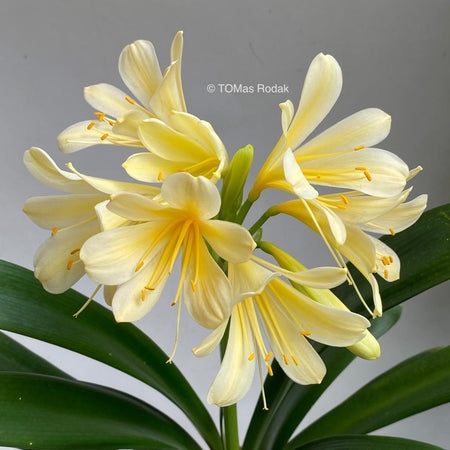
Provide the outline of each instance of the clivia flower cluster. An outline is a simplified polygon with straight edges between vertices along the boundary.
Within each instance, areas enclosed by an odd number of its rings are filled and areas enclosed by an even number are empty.
[[[327,368],[309,341],[344,347],[366,359],[379,357],[379,345],[367,329],[371,323],[365,318],[348,310],[329,289],[348,281],[360,293],[345,265],[348,259],[372,285],[373,299],[361,299],[374,317],[382,315],[382,301],[378,290],[377,275],[391,282],[400,277],[400,261],[395,252],[373,235],[393,234],[415,223],[426,206],[426,194],[407,201],[411,189],[404,186],[420,169],[411,170],[396,154],[374,147],[390,133],[390,115],[372,107],[356,113],[308,140],[336,102],[342,88],[342,72],[333,56],[318,54],[309,66],[297,111],[290,100],[281,104],[281,136],[256,178],[245,202],[242,195],[254,152],[251,146],[242,147],[230,161],[226,149],[210,123],[187,112],[181,81],[183,34],[178,31],[172,43],[170,64],[162,73],[152,43],[141,39],[125,47],[119,58],[119,71],[129,93],[104,83],[85,88],[85,100],[95,109],[92,119],[71,125],[58,136],[59,149],[66,154],[100,144],[127,147],[133,152],[122,165],[133,181],[117,181],[80,173],[70,164],[62,171],[45,151],[34,147],[25,152],[24,161],[30,173],[41,182],[65,194],[28,199],[23,210],[38,225],[51,231],[49,238],[39,246],[34,258],[35,274],[47,291],[61,294],[86,274],[98,284],[95,294],[103,287],[104,296],[117,321],[135,321],[147,314],[160,299],[176,264],[180,272],[175,297],[168,301],[177,308],[176,338],[170,362],[175,355],[182,304],[197,323],[212,332],[193,352],[198,356],[207,355],[228,335],[221,367],[209,390],[208,402],[223,406],[238,402],[251,386],[256,365],[272,374],[271,361],[275,358],[288,377],[300,384],[320,383]],[[262,226],[272,215],[288,214],[321,235],[337,266],[308,269],[272,243],[261,241]],[[266,188],[280,189],[293,195],[289,201],[271,206],[249,230],[242,225],[249,209]],[[279,266],[255,253],[256,247],[276,260]],[[326,193],[319,193],[322,186],[327,186]]]

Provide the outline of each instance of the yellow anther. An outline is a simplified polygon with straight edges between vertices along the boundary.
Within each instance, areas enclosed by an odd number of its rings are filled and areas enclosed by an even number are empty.
[[[190,280],[192,291],[194,292],[196,291],[196,287],[194,282],[192,279]]]
[[[298,366],[298,362],[294,355],[291,355],[291,357],[293,361],[295,364],[296,365]]]
[[[345,195],[341,194],[340,196],[342,200],[344,203],[345,204],[349,204],[349,200],[348,199]]]
[[[394,260],[392,256],[390,254],[389,259],[389,260],[392,264],[394,261]]]
[[[145,289],[148,290],[152,291],[156,289],[154,287],[146,286],[145,285]]]
[[[87,126],[87,129],[90,130],[95,126],[95,121],[90,122]]]
[[[363,145],[357,147],[355,147],[354,150],[355,151],[361,150],[365,148],[365,146]]]
[[[304,336],[308,336],[312,334],[311,331],[306,331],[302,330],[301,332],[300,330],[300,334]]]
[[[73,264],[73,260],[69,260],[67,264],[67,270],[70,270],[72,268]]]
[[[162,172],[159,172],[157,179],[159,181],[163,180],[162,179]]]
[[[105,118],[105,121],[112,127],[115,123],[115,121],[107,118]]]
[[[370,174],[366,169],[364,172],[364,174],[365,176],[369,182],[372,181],[372,178]]]
[[[80,250],[80,248],[77,248],[73,250],[69,253],[72,255],[73,255],[79,252]]]
[[[248,360],[251,361],[255,358],[255,353],[253,352],[248,356]]]
[[[103,111],[99,116],[99,122],[102,122],[103,121],[105,117],[105,113]]]
[[[394,230],[391,228],[389,228],[389,230],[392,236],[393,235],[394,236],[396,234]]]
[[[175,299],[171,304],[171,306],[175,306],[177,302]]]
[[[53,236],[57,233],[59,229],[56,227],[55,226],[52,230],[51,235]]]
[[[384,278],[387,279],[388,279],[388,271],[386,268],[384,271]]]
[[[390,260],[387,256],[383,256],[382,259],[382,261],[385,266],[390,264]]]
[[[316,179],[320,179],[322,177],[320,175],[316,175]]]
[[[348,206],[339,204],[338,203],[337,208],[344,210],[348,209],[347,208],[347,207]]]
[[[103,141],[108,138],[109,134],[107,133],[106,133],[101,136],[101,140]]]
[[[126,101],[133,105],[137,104],[136,103],[134,100],[127,96],[125,98]]]
[[[146,293],[145,289],[144,289],[142,290],[141,291],[141,300],[144,301],[145,301]]]
[[[287,365],[289,364],[289,360],[286,354],[283,355],[286,366]]]
[[[366,171],[367,169],[367,168],[362,166],[358,166],[354,168],[356,169],[354,170]]]
[[[143,260],[142,262],[141,260],[135,269],[135,272],[137,272],[141,269],[144,264]]]
[[[266,362],[270,360],[272,358],[273,354],[273,352],[269,352],[264,359]]]
[[[96,111],[98,112],[94,112],[94,114],[97,118],[98,117],[103,113]]]
[[[269,376],[273,376],[273,371],[271,365],[267,365],[267,368]]]

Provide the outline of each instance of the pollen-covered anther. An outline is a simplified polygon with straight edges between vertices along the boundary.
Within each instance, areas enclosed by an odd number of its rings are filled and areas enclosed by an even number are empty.
[[[388,271],[386,268],[384,271],[384,278],[387,279],[388,279],[388,274],[389,276]]]
[[[367,169],[367,168],[362,166],[359,166],[355,167],[355,170],[362,171],[366,171]]]
[[[255,353],[253,352],[248,356],[248,360],[251,361],[255,358]]]
[[[159,172],[157,179],[159,181],[163,180],[162,179],[162,172]]]
[[[136,103],[135,101],[128,96],[126,96],[125,99],[126,101],[133,105],[137,104]]]
[[[394,236],[396,234],[394,230],[391,228],[389,228],[389,232],[392,233],[390,234]]]
[[[141,292],[141,301],[145,301],[146,293],[145,289],[142,289]]]
[[[285,364],[287,365],[289,364],[289,360],[287,355],[285,353],[283,356]]]
[[[87,129],[90,130],[95,126],[96,122],[94,121],[90,122],[87,126]]]
[[[110,134],[106,133],[102,135],[100,139],[103,141],[107,139],[109,135]]]
[[[383,264],[386,266],[386,265],[390,265],[391,261],[390,260],[387,256],[383,256],[382,259]]]
[[[347,197],[343,194],[340,195],[340,196],[345,205],[349,204],[349,201]]]
[[[364,149],[366,147],[363,145],[359,145],[361,146],[356,147],[352,150],[357,151]]]
[[[55,227],[52,229],[51,236],[54,236],[58,231],[59,230],[58,227]]]
[[[73,255],[79,252],[80,250],[80,248],[76,248],[74,249],[69,253],[72,255]]]
[[[264,359],[266,363],[268,361],[272,358],[273,355],[273,352],[269,352]]]
[[[104,112],[100,113],[100,114],[98,118],[99,122],[103,122],[103,121],[105,117],[105,113]]]
[[[294,355],[291,355],[291,357],[295,365],[298,366],[298,362]]]
[[[273,376],[273,371],[271,365],[268,364],[267,367],[268,372],[269,376]]]
[[[389,258],[389,260],[392,264],[394,262],[394,258],[390,255]]]
[[[302,330],[301,329],[300,334],[304,336],[308,336],[312,334],[311,331],[306,330]]]
[[[190,280],[192,291],[195,292],[196,290],[196,286],[193,280],[192,279]]]
[[[137,272],[141,269],[144,264],[143,260],[142,262],[141,260],[135,269],[135,272]]]
[[[145,285],[144,289],[152,291],[156,289],[154,287],[146,286]]]
[[[372,181],[372,177],[368,171],[367,170],[363,170],[365,171],[363,172],[366,178],[369,182]]]
[[[73,260],[69,260],[67,264],[67,270],[71,270],[71,269],[73,265]]]
[[[338,203],[337,208],[344,210],[348,209],[347,208],[347,207],[348,206],[339,204]]]

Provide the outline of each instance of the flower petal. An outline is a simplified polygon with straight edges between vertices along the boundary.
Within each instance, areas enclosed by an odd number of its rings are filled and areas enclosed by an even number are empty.
[[[111,212],[107,207],[109,200],[104,201],[99,203],[95,206],[95,212],[97,215],[102,231],[105,231],[111,229],[118,228],[122,226],[128,225],[130,224],[128,220]]]
[[[256,244],[248,231],[243,226],[230,222],[218,220],[209,220],[201,223],[201,233],[218,255],[230,262],[235,264],[247,261],[255,248]]]
[[[128,136],[134,139],[138,139],[138,129],[142,122],[149,118],[148,114],[140,110],[133,110],[135,111],[130,111],[123,115],[118,118],[112,127],[113,133],[124,136]]]
[[[126,100],[126,94],[121,90],[109,84],[103,83],[90,86],[84,88],[84,98],[93,108],[100,112],[103,112],[107,115],[116,118],[123,116],[131,110],[139,110],[137,106],[130,103]]]
[[[224,357],[219,370],[209,390],[207,398],[208,403],[217,405],[222,407],[237,403],[249,390],[253,380],[255,368],[255,359],[249,360],[248,358],[249,354],[254,352],[254,348],[253,339],[245,339],[245,336],[248,331],[244,331],[243,326],[247,330],[251,330],[246,314],[235,305],[231,319],[228,342]]]
[[[167,221],[167,215],[160,214],[165,210],[163,206],[157,202],[141,195],[133,193],[125,193],[123,194],[119,194],[113,195],[107,207],[110,211],[119,216],[134,221],[155,221],[162,220]]]
[[[144,106],[148,106],[152,96],[162,82],[162,76],[158,60],[152,43],[145,40],[138,40],[133,43],[126,46],[121,53],[119,60],[119,72],[124,82],[132,93],[141,101]]]
[[[98,192],[77,175],[60,169],[45,151],[36,147],[32,147],[24,153],[24,163],[30,173],[38,180],[51,188],[71,193],[87,193],[89,194],[96,193]]]
[[[294,115],[294,108],[293,104],[290,100],[287,100],[287,101],[279,104],[282,114],[281,119],[283,134],[286,136],[293,117]]]
[[[209,354],[219,345],[222,338],[226,330],[228,324],[228,320],[226,320],[220,325],[212,332],[196,347],[192,349],[192,351],[196,357],[201,357],[205,356]]]
[[[137,180],[152,183],[159,183],[165,180],[169,176],[175,173],[183,172],[185,168],[189,167],[189,163],[185,162],[176,162],[165,159],[151,153],[145,152],[132,155],[124,162],[122,166],[131,177]]]
[[[399,279],[400,275],[400,260],[397,254],[388,246],[379,240],[373,237],[370,237],[375,246],[378,265],[377,273],[387,281],[391,282]]]
[[[371,147],[384,140],[389,133],[391,124],[391,117],[380,109],[373,108],[369,108],[360,111],[344,119],[326,130],[299,148],[296,152],[296,157],[301,159],[306,156],[315,155],[332,154],[352,150],[362,146],[367,147]]]
[[[42,284],[47,291],[53,293],[60,293],[66,291],[84,275],[85,271],[84,265],[81,261],[77,261],[78,257],[77,251],[87,239],[100,231],[99,223],[95,220],[66,230],[63,230],[50,237],[40,245],[34,256],[35,276]]]
[[[305,177],[301,169],[297,163],[291,149],[287,149],[285,153],[283,158],[283,162],[284,172],[286,180],[292,187],[293,192],[301,198],[308,199],[312,199],[316,198],[319,194],[316,189],[314,189]]]
[[[171,207],[195,214],[198,218],[206,220],[216,215],[219,211],[221,202],[220,195],[215,185],[209,180],[202,176],[195,177],[187,173],[178,173],[169,176],[163,184],[161,190],[161,196]]]
[[[106,196],[101,194],[71,194],[67,195],[58,195],[37,197],[33,197],[27,200],[24,205],[23,210],[34,223],[43,228],[49,229],[58,228],[63,228],[72,225],[90,218],[94,215],[94,208],[98,203],[103,202]]]
[[[197,247],[198,261],[192,260],[188,262],[187,271],[183,287],[183,297],[185,301],[187,309],[191,315],[198,323],[207,328],[215,329],[225,320],[230,316],[232,300],[231,293],[231,288],[228,280],[223,272],[219,267],[210,254],[201,236],[195,244]],[[198,277],[196,278],[196,262],[198,266]],[[193,285],[195,279],[195,289]]]
[[[299,106],[289,128],[287,135],[287,146],[296,149],[322,121],[331,109],[339,96],[342,88],[342,73],[338,63],[331,55],[325,55],[321,53],[314,58],[308,70],[301,95]]]

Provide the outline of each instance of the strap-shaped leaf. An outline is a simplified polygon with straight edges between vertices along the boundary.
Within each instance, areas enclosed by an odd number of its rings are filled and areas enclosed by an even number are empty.
[[[44,375],[4,372],[0,376],[0,445],[24,448],[69,449],[158,448],[196,449],[200,448],[186,432],[172,420],[156,409],[132,397],[115,390],[87,383]]]
[[[400,280],[390,283],[378,278],[385,314],[391,308],[413,297],[421,292],[449,279],[450,275],[450,245],[448,239],[450,224],[448,220],[450,213],[450,205],[445,205],[426,212],[413,226],[394,236],[386,236],[381,239],[396,251],[402,262],[401,276]],[[266,377],[265,388],[270,411],[262,411],[262,403],[261,398],[255,409],[244,444],[245,449],[271,449],[275,442],[279,449],[286,443],[304,416],[303,409],[309,410],[310,406],[304,403],[302,394],[296,404],[295,401],[297,389],[303,391],[306,387],[294,385],[280,370],[276,370],[274,377]],[[348,305],[351,310],[360,313],[366,312],[351,286],[343,284],[334,290],[335,294]],[[370,286],[360,274],[350,267],[354,279],[365,298],[371,298]],[[333,361],[325,359],[328,374],[333,372]],[[337,364],[344,363],[336,355]],[[312,390],[317,386],[311,386]]]
[[[184,377],[174,364],[166,364],[168,357],[152,340],[130,323],[116,324],[110,311],[93,301],[77,320],[71,316],[87,301],[86,297],[73,290],[68,290],[64,294],[56,295],[47,293],[29,270],[7,262],[0,261],[0,328],[22,334],[66,348],[98,360],[131,375],[156,389],[181,408],[212,448],[221,448],[220,438],[214,423],[203,404]]]
[[[4,333],[0,332],[0,372],[28,372],[54,376],[71,379],[72,377],[44,359],[28,349]]]
[[[317,348],[327,367],[327,373],[320,385],[300,385],[287,378],[278,364],[273,364],[274,376],[266,379],[264,387],[270,411],[262,411],[263,405],[260,399],[254,413],[244,444],[244,449],[267,449],[282,448],[298,425],[320,396],[344,369],[355,359],[355,355],[344,348],[327,347],[323,345]],[[401,307],[397,307],[384,314],[383,317],[372,321],[371,332],[376,337],[380,337],[392,327],[399,320],[401,313]]]
[[[328,436],[340,434],[365,434],[417,413],[450,401],[450,346],[448,347],[431,349],[406,360],[373,380],[335,408],[320,418],[300,433],[286,447],[292,449],[311,441]]]
[[[381,436],[359,435],[340,435],[318,440],[295,448],[295,450],[376,450],[444,450],[439,447],[423,442],[401,438]]]

